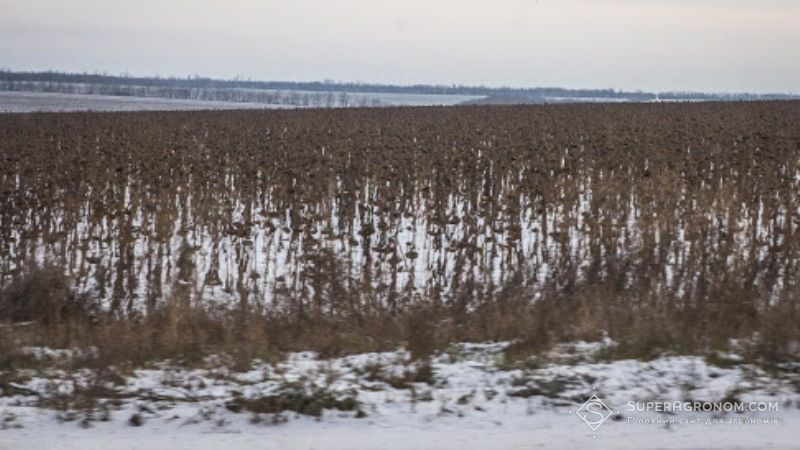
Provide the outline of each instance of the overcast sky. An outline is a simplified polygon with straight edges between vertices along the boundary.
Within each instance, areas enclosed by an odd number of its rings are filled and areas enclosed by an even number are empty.
[[[0,0],[0,67],[16,69],[125,72],[135,75],[203,75],[228,78],[239,75],[255,79],[360,81],[387,83],[431,83],[673,90],[784,92],[800,93],[800,0],[285,0]]]

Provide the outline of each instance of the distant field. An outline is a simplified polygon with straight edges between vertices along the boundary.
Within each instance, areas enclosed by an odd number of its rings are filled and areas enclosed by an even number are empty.
[[[0,91],[0,113],[7,112],[15,113],[36,112],[117,111],[162,111],[199,110],[271,108],[286,108],[292,106],[252,104],[227,102],[213,102],[134,97],[76,94]]]
[[[167,111],[245,109],[289,109],[305,107],[337,106],[406,106],[451,105],[482,98],[478,96],[420,94],[385,93],[347,93],[345,99],[338,93],[324,93],[308,91],[238,90],[244,93],[255,93],[280,99],[283,103],[239,102],[188,100],[148,97],[118,96],[104,95],[11,91],[0,91],[0,113],[100,111]],[[344,100],[345,105],[340,104]]]

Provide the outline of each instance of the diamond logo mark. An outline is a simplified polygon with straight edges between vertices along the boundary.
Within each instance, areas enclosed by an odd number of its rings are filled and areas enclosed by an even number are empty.
[[[612,411],[603,401],[598,398],[596,394],[593,394],[576,412],[579,417],[595,432],[607,419],[613,415]]]

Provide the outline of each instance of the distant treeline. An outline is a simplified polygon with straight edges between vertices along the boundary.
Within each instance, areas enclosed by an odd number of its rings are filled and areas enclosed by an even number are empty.
[[[8,79],[0,79],[0,91],[14,91],[116,96],[223,102],[285,105],[315,107],[372,107],[385,106],[378,98],[354,97],[344,91],[338,92],[327,91],[313,92],[301,92],[293,90],[266,90],[233,88],[195,87],[172,85],[156,85],[116,84],[92,82],[50,81]]]
[[[257,81],[240,79],[224,80],[196,76],[180,77],[136,77],[125,75],[116,75],[80,73],[66,73],[53,71],[37,72],[23,72],[0,70],[0,90],[30,90],[50,92],[69,92],[76,85],[88,86],[83,93],[92,93],[110,95],[124,95],[243,102],[304,104],[303,94],[296,94],[294,98],[280,98],[276,100],[269,96],[282,95],[276,92],[257,94],[251,90],[291,91],[303,91],[327,93],[384,93],[482,96],[488,98],[483,103],[535,103],[549,101],[613,100],[639,102],[653,101],[776,100],[800,99],[798,95],[778,94],[675,92],[654,93],[639,91],[624,91],[612,89],[571,89],[552,87],[519,88],[451,85],[391,85],[363,83],[323,81],[305,82],[277,81]],[[338,102],[338,98],[325,97],[309,98],[306,104],[321,106],[332,106]]]

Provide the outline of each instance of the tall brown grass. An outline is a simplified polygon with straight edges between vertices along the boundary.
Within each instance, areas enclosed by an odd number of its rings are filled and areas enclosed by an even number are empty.
[[[663,299],[637,296],[635,292],[617,291],[606,286],[581,289],[569,295],[546,295],[532,305],[525,297],[507,297],[500,308],[496,304],[455,316],[451,309],[418,306],[399,313],[388,309],[365,316],[332,318],[323,316],[301,319],[291,316],[282,316],[241,305],[213,308],[198,306],[176,297],[144,315],[120,317],[106,312],[65,316],[59,321],[52,321],[47,305],[29,322],[15,323],[3,315],[0,331],[0,366],[9,367],[30,360],[20,350],[28,346],[93,349],[80,363],[96,367],[111,365],[136,366],[159,360],[169,359],[181,364],[200,364],[204,357],[214,354],[230,356],[237,368],[246,369],[255,358],[272,359],[287,351],[316,350],[324,357],[371,351],[387,351],[404,345],[414,358],[425,358],[455,342],[499,340],[515,342],[508,354],[519,356],[542,352],[560,343],[609,337],[618,343],[604,355],[613,358],[652,358],[665,353],[703,353],[715,350],[730,350],[729,339],[742,339],[749,361],[770,365],[797,360],[800,317],[792,302],[783,302],[751,317],[735,308],[706,307],[688,312]],[[41,289],[47,294],[53,291],[41,283],[41,274],[36,273],[15,283],[0,296],[1,306],[21,290],[29,294]],[[723,305],[750,301],[732,294],[733,298],[715,297]],[[64,299],[51,297],[57,305]]]

